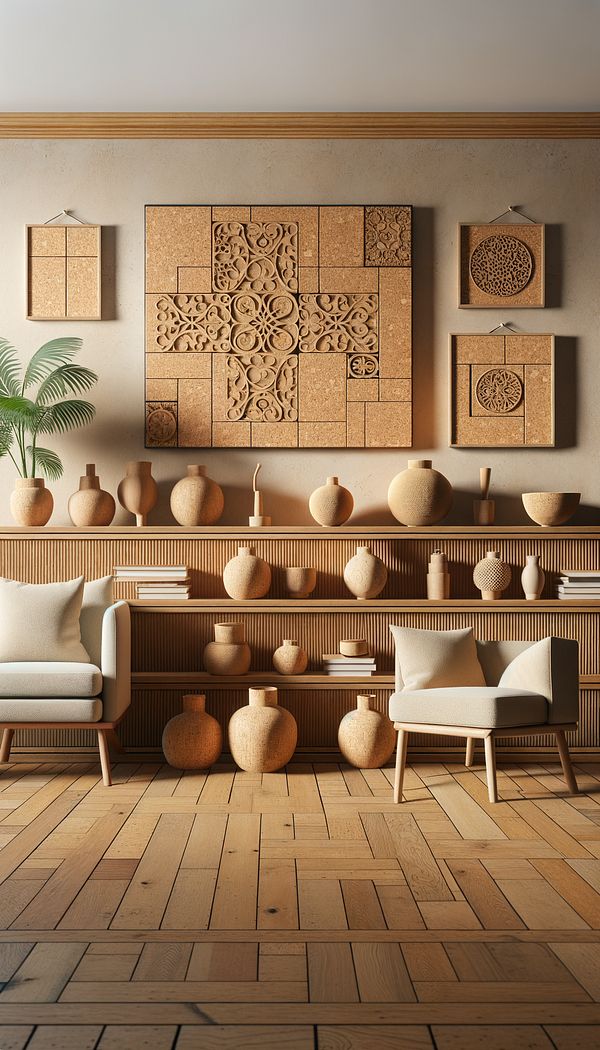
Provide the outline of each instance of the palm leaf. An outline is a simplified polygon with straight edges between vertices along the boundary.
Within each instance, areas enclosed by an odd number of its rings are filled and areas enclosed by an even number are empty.
[[[43,344],[35,353],[30,360],[25,371],[23,389],[26,389],[34,383],[43,381],[55,368],[69,363],[82,346],[82,340],[77,337],[60,337]]]
[[[37,405],[47,405],[51,402],[72,393],[78,394],[90,389],[95,383],[98,377],[93,371],[83,366],[71,363],[67,363],[53,370],[42,382],[39,387],[36,401]]]
[[[48,406],[41,410],[39,421],[34,430],[40,433],[63,433],[68,430],[87,425],[93,421],[95,414],[95,408],[91,403],[76,399],[71,399]]]
[[[7,424],[0,423],[0,458],[6,455],[9,451],[12,445],[14,434],[12,427]]]
[[[28,446],[27,453],[32,456],[32,464],[35,468],[34,473],[38,477],[38,469],[51,480],[57,480],[63,475],[63,466],[59,457],[54,451],[38,447]]]
[[[19,394],[21,389],[20,376],[20,365],[14,348],[4,338],[0,338],[0,393],[6,396],[14,396]]]
[[[19,395],[15,396],[7,396],[0,393],[0,425],[7,426],[22,425],[29,429],[33,429],[40,417],[40,411],[35,404],[29,399]]]

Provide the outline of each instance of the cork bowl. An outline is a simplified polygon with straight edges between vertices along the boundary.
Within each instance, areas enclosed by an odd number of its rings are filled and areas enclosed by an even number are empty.
[[[539,525],[546,527],[557,526],[566,522],[576,513],[582,493],[576,492],[531,492],[522,494],[522,501],[528,516]]]

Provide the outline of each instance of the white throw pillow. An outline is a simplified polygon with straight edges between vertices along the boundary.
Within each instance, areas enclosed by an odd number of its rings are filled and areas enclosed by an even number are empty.
[[[101,578],[86,582],[83,591],[83,599],[80,618],[81,640],[88,652],[92,663],[100,668],[101,662],[101,652],[102,624],[105,611],[113,602],[113,576],[106,576]]]
[[[395,641],[397,659],[404,691],[461,686],[486,686],[485,678],[477,656],[477,650],[472,628],[447,631],[430,631],[391,625],[390,629]]]
[[[70,581],[45,584],[31,584],[0,578],[0,662],[41,661],[90,663],[89,656],[81,641],[80,616],[84,585],[84,576]]]

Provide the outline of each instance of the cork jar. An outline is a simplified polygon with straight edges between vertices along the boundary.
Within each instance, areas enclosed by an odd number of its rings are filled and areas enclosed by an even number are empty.
[[[387,580],[387,569],[383,561],[372,553],[369,545],[356,547],[356,554],[349,560],[344,569],[344,580],[348,588],[357,599],[362,600],[375,598],[385,587]]]
[[[206,769],[218,760],[222,750],[222,731],[218,722],[205,711],[205,695],[184,695],[183,700],[183,711],[174,717],[165,725],[162,736],[162,747],[167,763],[177,769]]]
[[[273,687],[251,688],[249,692],[249,704],[237,710],[231,717],[228,730],[230,751],[235,762],[242,770],[253,772],[274,772],[289,762],[295,750],[297,739],[297,725],[291,713],[277,704],[278,694],[277,689]]]
[[[214,623],[214,641],[209,642],[204,649],[203,662],[205,671],[213,675],[242,675],[248,672],[251,662],[251,650],[246,641],[244,622]]]
[[[237,555],[226,564],[223,573],[223,581],[227,595],[236,600],[248,600],[259,599],[265,596],[271,585],[271,570],[266,561],[256,555],[255,548],[248,546],[239,546]]]
[[[171,493],[170,502],[171,510],[176,521],[183,526],[205,526],[215,524],[221,517],[224,507],[224,497],[220,486],[206,474],[206,466],[196,464],[187,466],[187,475],[176,483]]]
[[[68,500],[68,512],[73,524],[78,527],[107,526],[112,522],[115,512],[115,502],[111,494],[100,487],[100,480],[95,470],[95,464],[86,464],[86,474],[80,477],[79,489]]]
[[[326,484],[316,489],[309,498],[309,511],[316,522],[321,525],[330,527],[343,525],[350,517],[354,507],[354,501],[351,492],[339,484],[339,479],[336,475],[327,478]]]
[[[357,707],[342,718],[338,730],[338,744],[343,758],[350,764],[358,768],[378,768],[386,764],[393,752],[396,741],[396,733],[390,720],[386,715],[372,709],[372,704],[375,698],[375,694],[359,694],[357,698]]]
[[[473,574],[474,584],[481,590],[483,600],[495,600],[500,599],[504,590],[509,586],[512,576],[510,565],[501,559],[499,551],[491,550],[486,552],[486,556],[476,564]]]
[[[276,671],[283,675],[293,675],[302,674],[306,669],[308,665],[308,655],[305,649],[299,645],[297,640],[284,639],[282,644],[273,654],[273,665]]]
[[[52,514],[54,503],[52,494],[45,486],[44,478],[16,478],[15,487],[10,496],[10,511],[17,525],[32,527],[44,526],[48,522]]]
[[[404,525],[417,527],[435,524],[447,514],[451,508],[453,499],[452,486],[445,476],[433,468],[431,460],[409,460],[407,469],[393,478],[388,488],[388,505],[395,518]]]

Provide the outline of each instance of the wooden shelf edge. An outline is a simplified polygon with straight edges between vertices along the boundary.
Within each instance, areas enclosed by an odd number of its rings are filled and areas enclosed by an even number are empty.
[[[278,538],[336,538],[343,539],[367,536],[377,539],[434,539],[438,537],[457,538],[503,538],[579,538],[588,537],[600,539],[600,525],[568,525],[556,527],[544,527],[532,524],[486,526],[464,525],[444,525],[409,527],[398,524],[374,525],[366,523],[324,528],[317,525],[275,525],[259,528],[236,524],[192,527],[172,525],[152,525],[140,527],[133,525],[112,525],[104,527],[76,527],[68,524],[33,527],[0,525],[0,538],[77,539],[117,539],[121,537],[129,539],[199,538],[246,540],[250,537],[256,540]]]
[[[507,612],[514,611],[539,613],[561,609],[570,612],[600,612],[600,600],[575,601],[552,599],[529,601],[525,599],[505,599],[490,601],[479,599],[454,599],[444,600],[416,599],[376,599],[360,601],[353,599],[266,599],[244,601],[224,598],[204,598],[168,601],[131,599],[127,602],[136,613],[148,613],[159,611],[170,613],[192,613],[212,610],[225,613],[229,611],[245,611],[255,613],[296,611],[302,613],[365,611],[398,613],[403,610],[434,609],[453,611]]]
[[[370,689],[393,688],[395,681],[393,672],[366,676],[333,676],[315,673],[310,673],[299,675],[280,675],[274,672],[251,672],[245,675],[215,676],[202,671],[176,672],[152,672],[139,671],[131,673],[132,686],[182,687],[186,685],[205,686],[210,689],[234,686],[273,685],[282,688],[321,688],[334,689],[361,688],[367,693]],[[600,688],[600,675],[580,675],[580,688]]]

